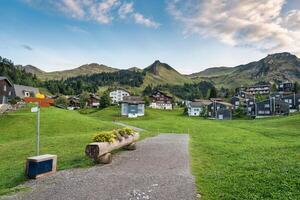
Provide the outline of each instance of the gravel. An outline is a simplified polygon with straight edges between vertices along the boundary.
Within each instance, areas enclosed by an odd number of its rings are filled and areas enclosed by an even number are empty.
[[[17,199],[70,200],[80,199],[119,200],[145,200],[149,199],[156,200],[187,200],[196,199],[196,192],[194,178],[190,172],[188,149],[188,142],[189,136],[185,134],[161,134],[161,135],[138,142],[136,151],[125,151],[114,155],[112,163],[107,165],[98,165],[90,168],[66,170],[58,172],[54,176],[28,181],[23,185],[33,188],[29,191],[16,194],[14,196],[4,197],[4,199]]]

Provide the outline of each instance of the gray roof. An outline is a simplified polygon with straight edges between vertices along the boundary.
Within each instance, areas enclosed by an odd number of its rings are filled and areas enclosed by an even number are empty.
[[[15,95],[22,98],[22,97],[26,97],[25,96],[24,92],[28,92],[36,94],[39,93],[39,89],[34,87],[27,86],[21,85],[15,85],[17,84],[14,85]]]
[[[12,87],[13,85],[7,77],[1,76],[0,75],[0,80],[6,80]]]
[[[192,107],[198,107],[210,105],[212,102],[210,100],[206,100],[198,99],[193,102],[190,102],[189,106],[190,105]]]
[[[141,97],[137,96],[127,96],[123,97],[123,99],[122,103],[139,104],[143,104],[145,103],[143,99]]]

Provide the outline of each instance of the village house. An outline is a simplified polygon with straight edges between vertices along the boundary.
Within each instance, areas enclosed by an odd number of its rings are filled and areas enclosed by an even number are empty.
[[[237,92],[239,93],[244,92],[254,95],[258,94],[262,95],[266,95],[270,94],[271,87],[270,86],[270,85],[265,84],[267,85],[259,85],[243,87],[237,88]]]
[[[221,101],[217,101],[215,100],[207,107],[208,109],[207,114],[208,112],[208,117],[211,118],[222,120],[228,119],[227,120],[233,119],[232,118],[232,114],[234,106],[232,104],[225,102]]]
[[[194,100],[194,102],[190,102],[187,106],[187,111],[189,116],[203,116],[201,115],[205,116],[206,114],[207,106],[209,106],[212,102],[210,100],[198,99],[199,100]]]
[[[173,109],[172,98],[172,97],[158,90],[154,92],[153,93],[150,97],[150,103],[149,107],[151,108],[158,109],[172,110]]]
[[[288,95],[287,96],[283,96],[281,99],[286,103],[289,105],[290,112],[295,112],[300,110],[300,93],[294,94],[296,93]]]
[[[256,103],[256,117],[263,117],[275,115],[288,115],[289,113],[289,104],[285,102],[280,99],[278,99],[270,97],[269,99],[261,101]]]
[[[79,109],[80,107],[80,98],[77,96],[70,96],[72,97],[68,97],[67,99],[69,103],[68,107],[67,108],[68,110],[72,110]]]
[[[121,104],[121,114],[122,116],[126,116],[130,118],[135,118],[140,116],[144,116],[145,104],[145,103],[141,97],[135,96],[126,96],[122,99],[124,100],[120,102]]]
[[[87,101],[87,106],[90,107],[95,108],[99,108],[100,106],[100,97],[94,94],[90,94],[90,96]]]
[[[240,108],[243,109],[248,116],[252,116],[255,115],[255,99],[253,95],[244,95],[243,94],[244,98],[240,96],[235,96],[231,98],[231,103],[234,107],[234,111],[235,110]]]
[[[281,82],[278,86],[278,91],[287,92],[292,92],[293,90],[294,84],[292,82],[288,81],[283,81],[285,82]]]
[[[111,99],[113,104],[116,104],[124,100],[122,99],[127,96],[130,96],[130,93],[127,91],[123,89],[117,89],[115,90],[110,92],[109,95]]]
[[[4,77],[0,77],[0,104],[6,104],[8,103],[10,99],[14,97],[14,90],[13,85],[9,80],[8,78]]]
[[[28,97],[35,97],[38,93],[39,95],[39,89],[34,87],[27,86],[21,85],[16,85],[15,83],[14,88],[15,96],[20,97],[22,99]]]

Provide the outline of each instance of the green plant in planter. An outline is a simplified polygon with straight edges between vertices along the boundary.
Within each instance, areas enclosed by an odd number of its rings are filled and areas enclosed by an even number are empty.
[[[126,137],[130,135],[133,135],[134,134],[134,130],[130,128],[126,127],[125,128],[119,129],[118,132],[122,137]]]
[[[114,131],[102,131],[104,132],[100,132],[94,135],[93,137],[93,141],[96,142],[107,142],[111,143],[116,142],[114,141],[118,138],[117,137]]]

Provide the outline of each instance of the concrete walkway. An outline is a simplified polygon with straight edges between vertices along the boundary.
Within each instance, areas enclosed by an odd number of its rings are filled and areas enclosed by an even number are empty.
[[[140,128],[125,124],[126,123],[118,122],[112,122],[117,125],[131,128],[136,131],[141,132],[141,131],[145,131],[145,130]]]
[[[20,199],[71,200],[79,199],[120,200],[141,200],[145,199],[160,200],[189,200],[196,199],[196,193],[194,179],[190,172],[188,149],[188,142],[189,136],[185,134],[163,134],[156,137],[146,139],[138,143],[137,150],[133,151],[125,151],[114,155],[112,164],[106,165],[100,165],[86,169],[76,169],[61,171],[53,176],[31,181],[24,183],[33,189],[28,192],[19,193],[10,197],[5,197],[5,199]]]

